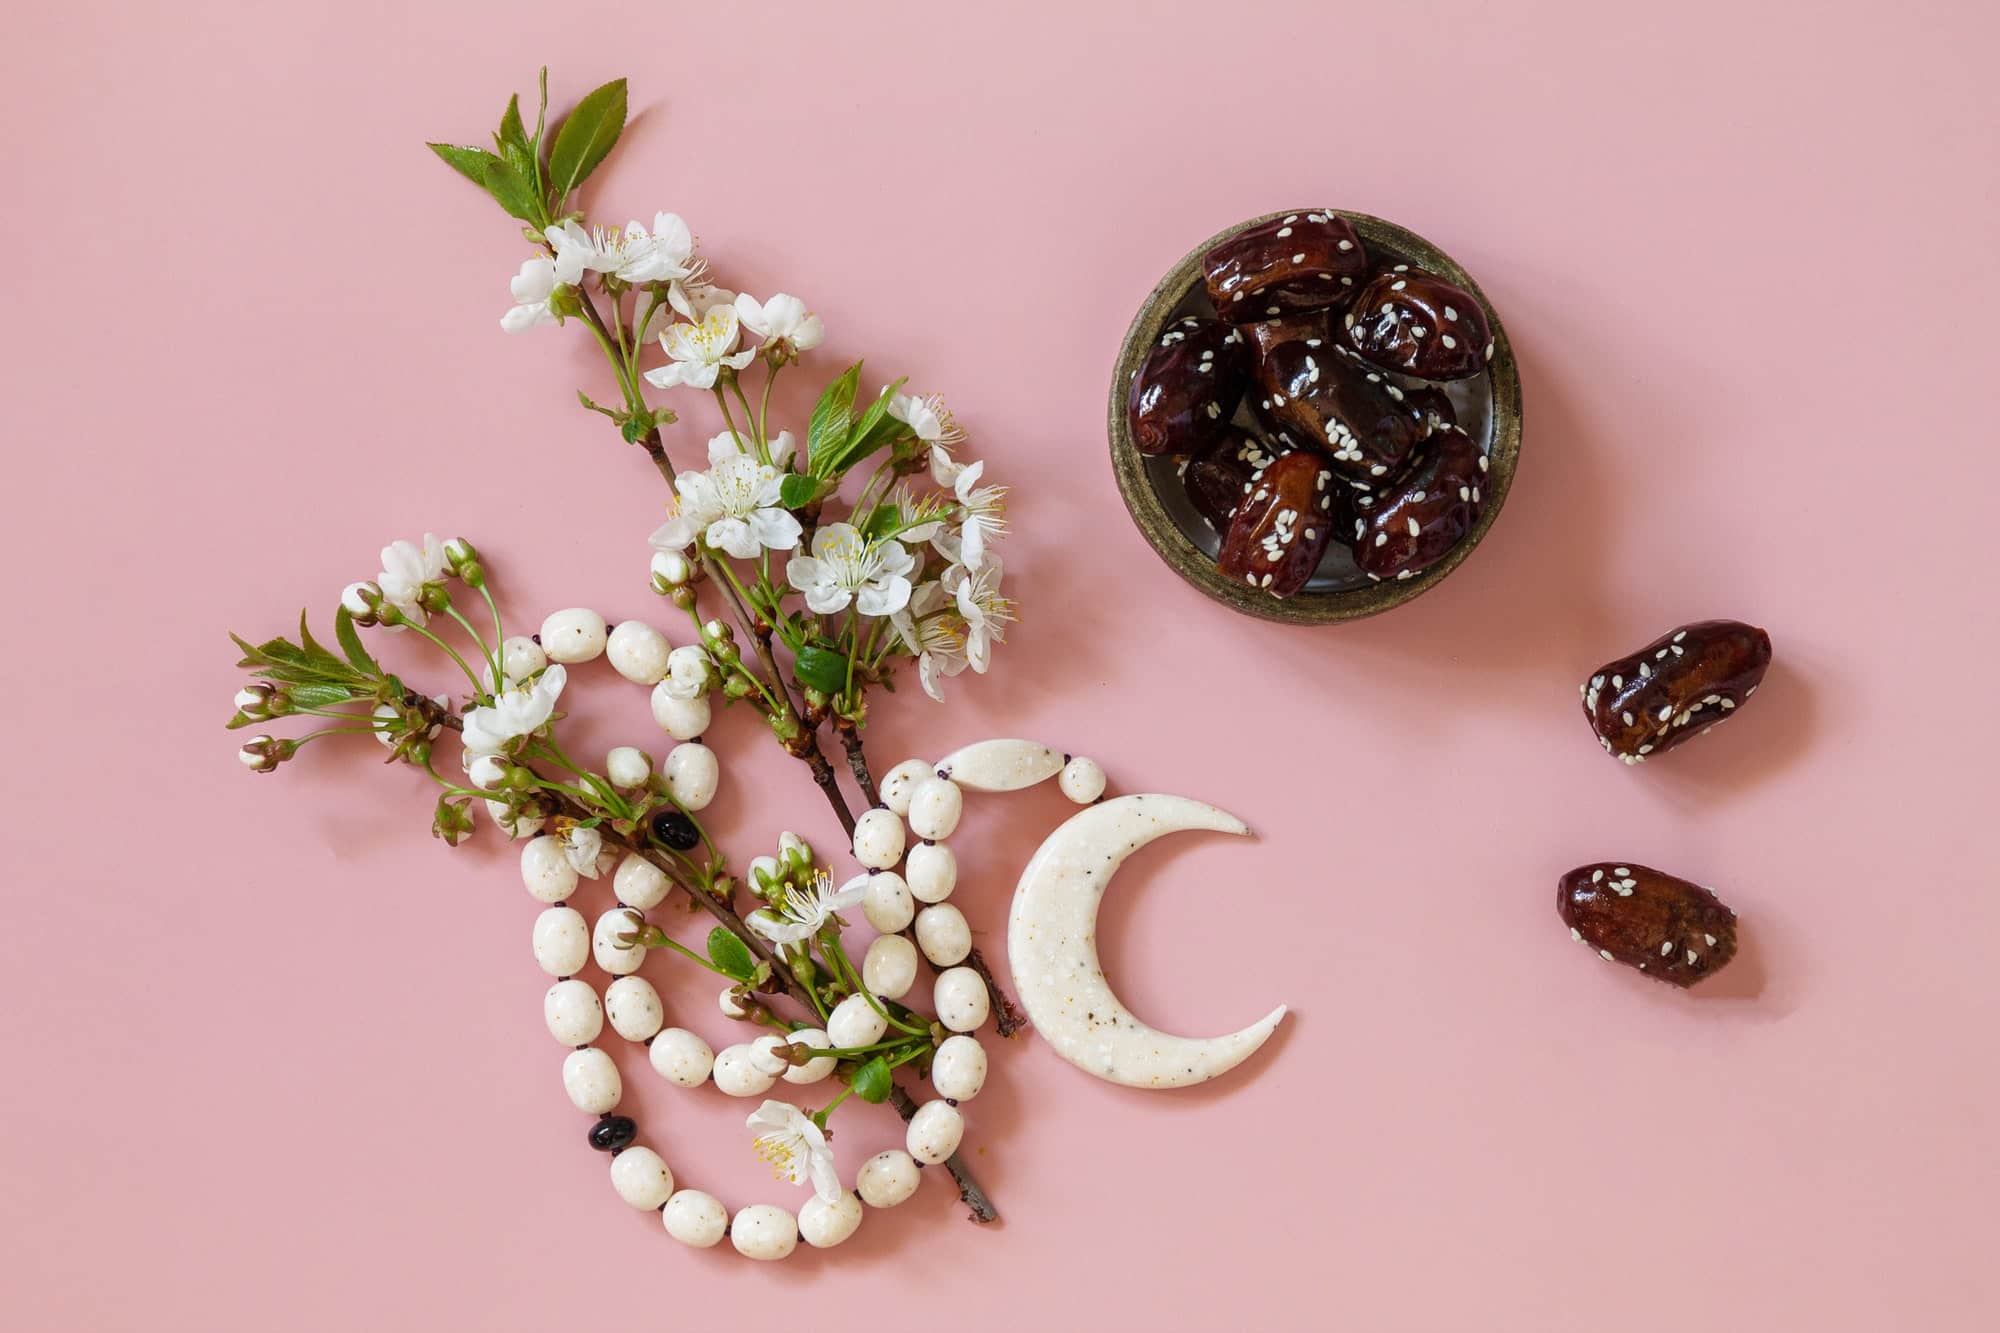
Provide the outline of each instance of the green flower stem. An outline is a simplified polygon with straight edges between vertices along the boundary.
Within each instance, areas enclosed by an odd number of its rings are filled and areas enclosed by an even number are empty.
[[[904,1038],[899,1040],[882,1042],[862,1047],[846,1048],[814,1048],[817,1056],[829,1056],[837,1059],[854,1058],[861,1058],[888,1050],[900,1050],[911,1044],[911,1038]],[[929,1045],[927,1036],[923,1046]]]
[[[478,589],[488,608],[491,616],[494,635],[495,688],[501,688],[501,678],[504,674],[504,649],[505,637],[501,616],[496,603],[483,579],[481,585]]]
[[[448,605],[446,609],[448,615],[460,625],[480,648],[482,659],[492,667],[493,689],[497,690],[503,688],[498,656],[499,646],[497,641],[490,649],[481,634],[454,605]]]
[[[683,955],[713,973],[733,982],[738,981],[734,976],[713,964],[710,960],[662,932],[661,942],[663,946]]]
[[[753,414],[748,401],[741,388],[740,376],[732,375],[729,383],[742,409],[746,427],[753,431],[753,438],[761,461],[769,465],[773,462],[768,447],[769,442],[761,425]],[[767,375],[767,392],[770,379]]]
[[[424,626],[404,618],[400,623],[427,640],[450,656],[473,685],[475,693],[483,695],[486,689],[485,684],[478,675],[474,673],[464,659],[454,648]]]
[[[745,432],[737,431],[729,406],[727,397],[719,383],[711,390],[720,408],[726,429],[738,440],[745,438]],[[759,461],[768,464],[770,460],[758,441],[751,437],[753,445],[756,449]],[[723,564],[726,568],[726,563],[718,560],[717,564]]]
[[[773,386],[782,366],[774,362],[769,363],[762,392],[757,420],[758,436],[768,442],[770,438],[768,430],[768,415]]]
[[[861,995],[875,1012],[890,1026],[912,1035],[928,1036],[928,1029],[911,1025],[894,1016],[862,982],[856,969],[845,953],[837,937],[828,929],[820,934],[821,952],[837,970],[843,972],[854,993]]]

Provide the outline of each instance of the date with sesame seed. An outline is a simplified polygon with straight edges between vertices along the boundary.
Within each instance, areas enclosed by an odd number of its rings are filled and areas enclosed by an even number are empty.
[[[1736,914],[1710,890],[1683,879],[1634,863],[1601,862],[1579,866],[1559,881],[1558,909],[1573,937],[1598,953],[1601,958],[1633,967],[1669,984],[1686,988],[1723,968],[1737,949]]]
[[[1128,420],[1133,443],[1141,454],[1192,454],[1222,438],[1250,380],[1250,352],[1239,330],[1218,320],[1190,317],[1179,320],[1165,330],[1133,379],[1128,396]]]
[[[1630,765],[1684,744],[1729,717],[1752,696],[1769,667],[1773,648],[1765,630],[1734,620],[1707,620],[1678,627],[1632,654],[1604,664],[1580,687],[1583,710],[1604,751]]]
[[[1295,312],[1327,309],[1345,301],[1362,281],[1368,265],[1362,242],[1346,220],[1329,210],[1302,210],[1231,235],[1204,255],[1202,266],[1208,295],[1224,319],[1239,323],[1265,320]]]
[[[1334,480],[1326,462],[1314,451],[1298,450],[1280,456],[1253,476],[1250,490],[1236,506],[1217,562],[1222,573],[1280,598],[1299,591],[1310,578],[1331,540],[1333,495],[1329,489]]]
[[[1459,380],[1479,374],[1492,358],[1493,346],[1488,321],[1478,302],[1463,289],[1435,275],[1409,265],[1397,265],[1374,275],[1360,290],[1341,319],[1340,333],[1348,350],[1373,367],[1432,381]]]
[[[1354,498],[1353,549],[1361,571],[1375,581],[1409,578],[1437,561],[1463,540],[1478,518],[1484,503],[1485,456],[1464,432],[1454,427],[1438,432],[1389,486]]]
[[[1431,415],[1388,377],[1334,353],[1328,316],[1323,313],[1243,326],[1252,346],[1254,377],[1251,400],[1254,411],[1283,440],[1298,440],[1324,452],[1337,475],[1369,490],[1400,469],[1414,446],[1431,434]]]
[[[1250,484],[1256,472],[1269,464],[1279,451],[1269,443],[1244,432],[1233,432],[1187,461],[1181,474],[1193,507],[1219,532],[1226,531],[1236,507],[1251,488]]]

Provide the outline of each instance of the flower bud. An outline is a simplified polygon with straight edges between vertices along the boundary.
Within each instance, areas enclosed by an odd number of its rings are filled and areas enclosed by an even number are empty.
[[[752,859],[749,866],[749,876],[754,890],[761,896],[770,897],[782,890],[783,877],[776,857],[760,856]]]
[[[279,739],[266,735],[259,735],[241,747],[239,754],[240,761],[253,772],[271,772],[296,753],[298,746],[296,741],[288,739]]]
[[[269,705],[271,700],[280,694],[276,686],[265,682],[258,682],[241,688],[234,697],[234,702],[241,715],[250,720],[266,720],[275,715]]]
[[[656,551],[652,557],[650,567],[654,592],[665,595],[693,582],[697,567],[684,553],[668,551]]]
[[[486,790],[499,789],[509,777],[510,767],[501,755],[481,753],[471,757],[465,766],[469,781],[476,787]]]
[[[454,537],[445,541],[442,548],[448,571],[458,576],[465,565],[478,563],[480,558],[476,548],[463,538]]]
[[[781,833],[779,845],[781,862],[785,875],[789,878],[802,878],[805,872],[811,868],[814,858],[810,845],[793,832],[786,831]]]
[[[444,613],[452,604],[447,588],[441,583],[428,583],[423,586],[418,598],[418,604],[426,611],[433,614]]]
[[[621,746],[613,749],[607,754],[605,772],[613,786],[624,789],[635,789],[645,785],[652,773],[652,765],[648,756],[636,747]]]
[[[709,620],[702,625],[701,632],[703,640],[713,648],[717,644],[734,642],[734,632],[732,627],[720,618]]]
[[[674,604],[678,609],[685,611],[693,611],[696,601],[696,596],[693,588],[687,585],[683,585],[672,590],[671,598]]]
[[[341,599],[342,604],[357,625],[371,626],[380,622],[380,609],[383,603],[383,595],[378,585],[371,581],[350,583],[343,591]]]
[[[723,692],[728,699],[741,699],[746,697],[750,694],[752,687],[749,681],[741,675],[732,675],[724,682]]]
[[[581,294],[575,286],[567,284],[557,285],[548,298],[548,308],[560,318],[578,315],[582,308]]]
[[[432,748],[430,740],[422,737],[413,737],[400,746],[400,753],[406,762],[419,767],[427,767],[430,763]]]

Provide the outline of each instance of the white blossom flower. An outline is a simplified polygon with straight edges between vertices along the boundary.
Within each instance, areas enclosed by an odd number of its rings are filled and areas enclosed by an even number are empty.
[[[871,542],[849,523],[834,523],[816,531],[810,556],[794,556],[787,564],[786,575],[790,585],[803,593],[809,609],[820,614],[838,613],[852,602],[865,616],[890,616],[908,604],[912,589],[908,575],[916,568],[914,557],[894,538]]]
[[[739,336],[738,317],[733,305],[717,304],[697,322],[672,324],[657,340],[671,360],[668,365],[645,372],[645,379],[654,386],[663,388],[681,385],[702,389],[714,388],[721,368],[742,369],[756,356],[755,348],[734,352]]]
[[[588,878],[597,878],[599,873],[599,861],[603,851],[602,835],[596,827],[584,827],[570,822],[561,831],[562,850],[565,858],[578,875]]]
[[[861,902],[871,875],[864,873],[850,880],[835,892],[825,871],[817,871],[808,886],[787,889],[784,902],[774,910],[761,910],[748,917],[746,924],[772,943],[782,945],[796,943],[816,935],[832,916]]]
[[[688,700],[700,697],[707,691],[710,675],[707,652],[699,645],[684,645],[671,651],[668,658],[668,674],[661,685],[665,693],[674,698]]]
[[[712,465],[736,456],[753,454],[755,450],[751,439],[737,432],[725,430],[711,437],[707,447],[709,459]],[[781,430],[776,437],[766,442],[771,464],[782,472],[795,452],[796,443],[791,431]]]
[[[698,538],[738,559],[752,559],[763,549],[787,551],[796,547],[803,533],[797,518],[780,505],[781,475],[776,468],[747,455],[722,451],[708,472],[682,472],[676,480],[677,495],[669,519],[651,534],[651,544],[662,551],[684,551]],[[718,453],[711,441],[711,457]]]
[[[470,708],[464,714],[462,735],[465,749],[472,754],[499,753],[513,739],[533,733],[549,721],[566,681],[566,668],[559,663],[548,667],[533,681],[513,686],[497,694],[492,705]]]
[[[819,317],[808,309],[800,298],[779,292],[764,304],[747,294],[737,296],[734,305],[742,326],[763,340],[766,345],[775,345],[788,354],[793,355],[816,348],[823,339],[823,325]]]
[[[953,601],[940,582],[932,581],[920,586],[913,592],[908,608],[892,617],[892,627],[909,652],[917,658],[920,683],[926,694],[938,702],[944,702],[939,680],[960,674],[967,667],[962,622],[948,609]]]
[[[446,564],[443,541],[434,534],[426,533],[421,545],[403,540],[395,540],[382,550],[381,557],[383,567],[376,581],[385,602],[392,605],[408,619],[419,625],[427,623],[428,616],[419,600],[426,584],[441,582]]]
[[[555,263],[547,257],[536,257],[524,262],[515,277],[510,280],[510,291],[515,304],[501,317],[501,326],[505,332],[517,333],[558,322],[558,316],[550,300],[558,286]]]
[[[942,577],[943,588],[953,596],[958,611],[965,621],[965,650],[967,662],[975,672],[983,673],[988,669],[991,644],[1004,640],[1004,627],[1016,618],[1014,603],[1000,594],[1001,564],[997,557],[987,559],[976,572],[957,565],[947,569]]]
[[[1005,534],[1005,487],[978,485],[984,466],[984,460],[960,468],[952,488],[961,508],[957,526],[937,532],[933,537],[933,546],[949,560],[973,570],[979,569],[986,559],[986,546]]]
[[[709,282],[700,261],[696,261],[697,275],[683,282],[672,284],[669,291],[669,302],[673,310],[692,321],[700,321],[712,310],[720,306],[733,305],[737,293]]]
[[[772,1167],[774,1176],[794,1184],[811,1183],[818,1197],[829,1203],[837,1202],[843,1194],[834,1157],[821,1128],[795,1105],[768,1099],[746,1119],[746,1127],[756,1135],[754,1147],[758,1156]]]
[[[630,221],[616,237],[613,253],[619,262],[613,271],[616,277],[627,283],[680,282],[691,276],[697,269],[691,230],[679,215],[669,212],[657,212],[650,232],[639,220]]]
[[[950,451],[963,441],[964,433],[938,394],[919,396],[898,394],[892,397],[887,409],[889,415],[906,423],[921,442],[930,446],[929,465],[933,480],[941,487],[951,487],[961,467],[950,457]]]

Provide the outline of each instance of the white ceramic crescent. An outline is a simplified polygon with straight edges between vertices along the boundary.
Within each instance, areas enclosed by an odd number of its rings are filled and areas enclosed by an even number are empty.
[[[1098,1078],[1136,1088],[1171,1088],[1201,1083],[1226,1072],[1258,1050],[1286,1013],[1284,1005],[1236,1033],[1201,1040],[1167,1034],[1146,1026],[1120,1002],[1103,974],[1096,947],[1096,922],[1102,894],[1129,854],[1167,832],[1201,829],[1244,835],[1248,827],[1224,810],[1185,797],[1163,794],[1125,795],[1085,809],[1054,830],[1024,869],[1013,899],[1009,927],[1009,960],[1017,995],[1039,1034],[1066,1060]]]
[[[970,744],[940,759],[934,767],[936,772],[966,789],[981,792],[1009,792],[1023,790],[1054,777],[1064,767],[1065,755],[1044,745],[1022,739],[991,739]]]

